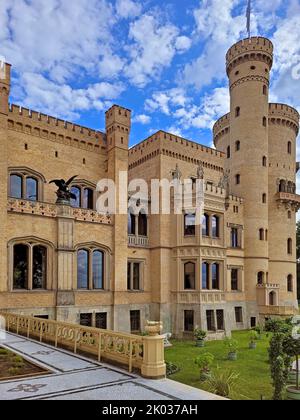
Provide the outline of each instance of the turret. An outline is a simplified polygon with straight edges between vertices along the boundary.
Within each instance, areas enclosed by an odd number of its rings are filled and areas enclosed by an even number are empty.
[[[9,107],[8,106],[8,102],[10,91],[11,69],[11,65],[6,63],[2,61],[0,61],[0,113],[3,114],[7,115]]]

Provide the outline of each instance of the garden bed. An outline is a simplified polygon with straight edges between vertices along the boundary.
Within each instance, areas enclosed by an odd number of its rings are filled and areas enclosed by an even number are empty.
[[[11,352],[10,351],[0,347],[0,381],[2,381],[10,379],[23,378],[41,375],[49,373],[50,372],[40,367],[33,364],[22,357]]]

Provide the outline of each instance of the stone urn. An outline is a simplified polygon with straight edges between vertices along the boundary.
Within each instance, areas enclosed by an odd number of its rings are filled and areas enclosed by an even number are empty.
[[[161,322],[147,321],[147,325],[145,327],[145,332],[150,336],[154,336],[161,335],[163,330],[163,323]]]

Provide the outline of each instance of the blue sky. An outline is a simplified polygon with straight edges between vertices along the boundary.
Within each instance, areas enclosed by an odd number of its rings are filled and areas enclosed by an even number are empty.
[[[215,120],[230,110],[225,69],[225,55],[228,48],[235,42],[246,36],[246,0],[143,0],[24,0],[1,0],[0,19],[0,55],[13,65],[13,85],[11,101],[39,111],[97,129],[104,130],[104,112],[111,104],[116,103],[133,110],[132,145],[147,137],[160,128],[207,145],[211,146],[211,128]],[[286,102],[300,109],[300,0],[252,0],[252,34],[270,37],[275,46],[275,61],[272,76],[272,86],[271,101]]]

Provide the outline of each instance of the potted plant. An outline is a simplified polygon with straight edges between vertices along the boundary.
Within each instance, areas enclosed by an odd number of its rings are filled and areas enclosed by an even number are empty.
[[[287,355],[291,357],[296,360],[296,371],[295,369],[296,377],[296,381],[295,385],[291,385],[287,387],[287,396],[289,400],[300,400],[300,384],[299,380],[300,368],[299,362],[300,350],[300,340],[297,338],[292,337],[294,336],[289,336],[284,340],[283,347],[283,348]]]
[[[262,338],[264,330],[262,326],[261,325],[257,325],[254,329],[253,327],[253,332],[254,330],[257,334],[257,336],[256,340],[262,340]]]
[[[258,333],[257,332],[253,330],[250,334],[250,336],[249,349],[254,350],[257,348]]]
[[[228,349],[229,351],[228,356],[228,360],[235,361],[237,360],[238,356],[238,343],[236,340],[228,338],[226,338],[225,341],[225,345]]]
[[[207,333],[204,331],[198,328],[196,328],[194,332],[194,336],[196,340],[196,347],[203,348],[205,344],[204,341],[207,336]]]
[[[205,381],[211,377],[211,367],[214,361],[214,356],[210,353],[205,353],[203,354],[198,356],[195,360],[195,364],[199,367],[200,371],[200,381],[204,382]]]

